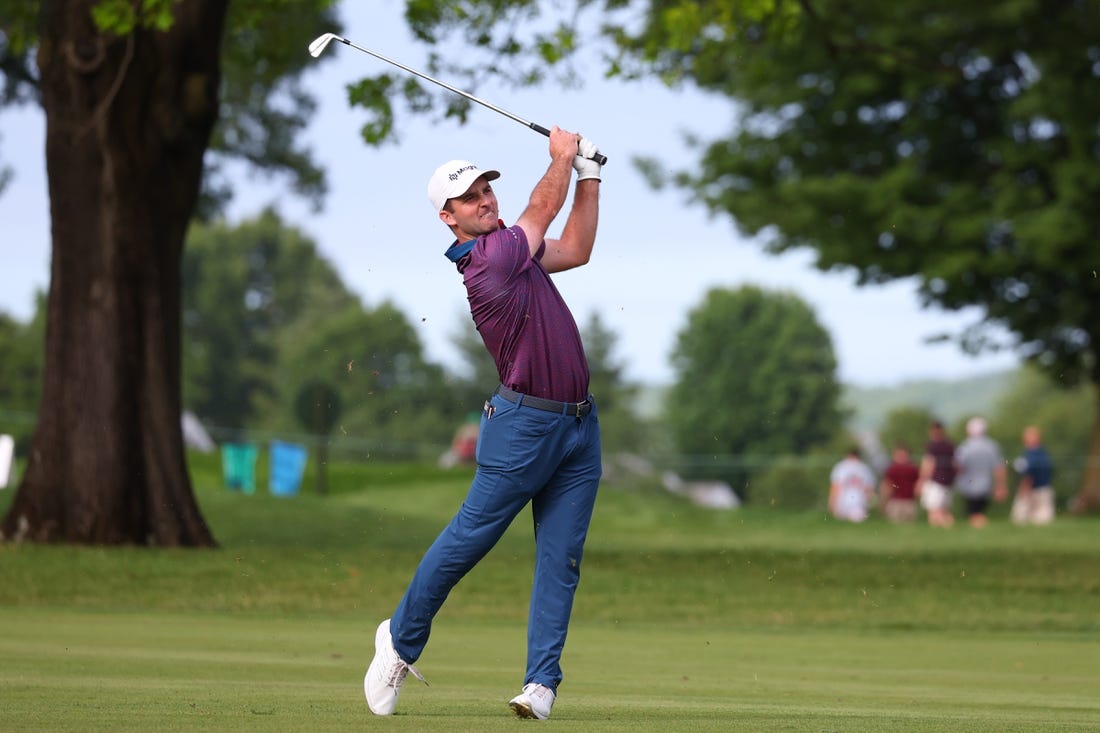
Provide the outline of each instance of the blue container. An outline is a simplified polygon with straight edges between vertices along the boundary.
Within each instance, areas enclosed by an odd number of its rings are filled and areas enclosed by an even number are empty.
[[[269,490],[271,494],[279,496],[292,496],[298,493],[303,477],[307,459],[307,448],[303,445],[279,441],[272,441],[270,448]]]

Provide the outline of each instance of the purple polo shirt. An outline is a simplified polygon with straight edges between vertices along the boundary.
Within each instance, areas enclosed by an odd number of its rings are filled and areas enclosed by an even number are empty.
[[[540,261],[545,249],[544,242],[532,258],[525,232],[516,226],[505,228],[468,242],[453,244],[446,253],[463,276],[473,321],[496,365],[501,383],[517,392],[567,402],[580,402],[588,396],[589,371],[579,331],[569,310]]]
[[[933,458],[933,468],[931,476],[931,480],[944,486],[950,488],[954,482],[956,472],[954,460],[955,452],[955,445],[947,439],[938,439],[928,441],[924,452]]]

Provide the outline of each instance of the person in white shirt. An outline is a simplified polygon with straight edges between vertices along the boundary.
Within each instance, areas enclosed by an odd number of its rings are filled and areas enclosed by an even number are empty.
[[[867,518],[875,487],[875,477],[871,469],[861,460],[859,449],[853,446],[840,462],[835,465],[831,472],[828,506],[831,514],[838,519],[855,522],[862,522]]]

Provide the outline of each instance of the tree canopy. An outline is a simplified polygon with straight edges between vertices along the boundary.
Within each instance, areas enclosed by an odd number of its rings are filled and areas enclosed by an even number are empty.
[[[667,422],[682,453],[713,458],[719,466],[733,458],[746,462],[774,460],[778,456],[804,453],[832,436],[842,421],[839,407],[840,387],[836,379],[836,362],[830,337],[817,320],[811,308],[795,295],[769,292],[751,285],[734,290],[714,289],[688,315],[687,322],[678,335],[673,356],[675,382],[669,396]]]
[[[952,3],[845,3],[801,3],[801,14],[774,13],[738,26],[721,26],[719,17],[701,18],[697,44],[653,55],[655,63],[738,100],[742,110],[739,127],[730,137],[703,147],[701,167],[677,175],[711,211],[728,213],[747,234],[765,233],[771,251],[811,245],[822,268],[855,267],[863,284],[915,276],[924,300],[953,310],[977,304],[987,317],[959,337],[966,348],[1014,346],[1066,379],[1099,377],[1094,350],[1100,331],[1093,244],[1100,231],[1100,214],[1088,203],[1100,195],[1100,43],[1100,9],[1094,3],[1034,1],[989,6]],[[1015,344],[989,342],[991,325],[1004,325],[1015,337]],[[649,38],[675,43],[665,27],[649,26]]]
[[[277,213],[269,209],[254,219],[234,226],[221,222],[192,227],[183,256],[183,286],[184,403],[198,414],[222,426],[244,426],[252,423],[279,386],[277,380],[281,335],[299,323],[315,324],[321,318],[358,305],[330,264],[317,253],[315,244],[295,228],[284,225]]]

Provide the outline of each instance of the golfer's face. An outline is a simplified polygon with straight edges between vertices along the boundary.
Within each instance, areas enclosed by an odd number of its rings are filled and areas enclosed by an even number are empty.
[[[491,185],[485,177],[479,177],[464,194],[451,200],[455,225],[463,232],[474,237],[494,231],[498,228],[498,202]]]

